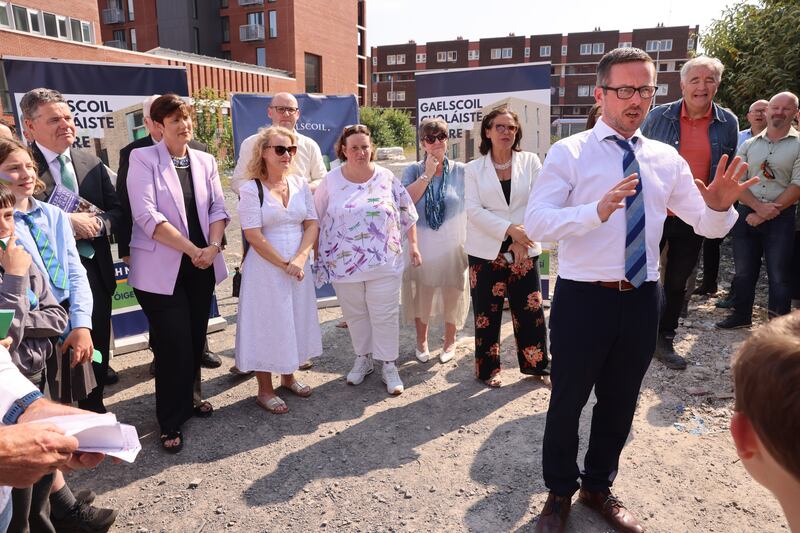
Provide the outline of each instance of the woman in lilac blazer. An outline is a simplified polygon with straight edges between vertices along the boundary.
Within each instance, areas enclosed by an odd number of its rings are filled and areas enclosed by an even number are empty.
[[[225,227],[229,221],[215,160],[211,155],[188,148],[192,135],[192,108],[176,95],[168,94],[157,98],[151,105],[150,117],[164,136],[159,144],[131,151],[127,185],[134,224],[132,228],[129,281],[150,324],[150,345],[155,357],[156,407],[163,449],[176,454],[184,445],[181,425],[192,416],[210,417],[214,409],[208,401],[193,401],[193,385],[200,366],[213,290],[227,275],[221,244]]]

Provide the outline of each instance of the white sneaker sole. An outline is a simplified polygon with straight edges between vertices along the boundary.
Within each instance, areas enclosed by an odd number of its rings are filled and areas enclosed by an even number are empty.
[[[394,396],[402,394],[404,391],[404,386],[401,384],[397,386],[393,389],[389,389],[386,379],[382,375],[382,380],[384,384],[387,384],[387,393]]]
[[[348,385],[358,385],[362,383],[366,377],[374,372],[374,368],[372,369],[371,369],[358,379],[352,379],[348,374],[346,381]]]

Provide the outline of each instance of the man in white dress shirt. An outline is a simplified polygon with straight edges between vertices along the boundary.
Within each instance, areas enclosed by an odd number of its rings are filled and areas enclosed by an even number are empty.
[[[297,152],[293,159],[295,173],[302,176],[308,181],[310,189],[314,191],[321,180],[327,172],[320,148],[314,140],[294,130],[300,115],[297,99],[290,93],[277,93],[270,102],[267,113],[273,125],[286,128],[294,132],[297,136]],[[247,169],[252,158],[257,137],[257,133],[245,139],[240,146],[237,163],[232,176],[231,187],[237,194],[240,186],[251,178],[247,174]]]
[[[655,347],[659,315],[659,245],[667,208],[692,226],[697,233],[712,238],[724,236],[738,217],[731,207],[743,186],[737,182],[747,166],[735,159],[725,172],[727,156],[720,164],[712,184],[695,183],[687,164],[671,146],[644,138],[639,130],[655,93],[655,70],[652,58],[638,48],[619,48],[605,55],[598,66],[595,96],[604,113],[594,128],[554,143],[530,195],[524,225],[531,240],[559,242],[559,277],[555,287],[551,314],[552,390],[543,444],[543,475],[549,494],[535,531],[563,531],[574,493],[580,488],[580,499],[619,531],[634,532],[644,531],[638,521],[609,491],[617,472],[619,457],[630,430],[640,388]],[[593,388],[597,398],[583,473],[577,465],[579,416]]]

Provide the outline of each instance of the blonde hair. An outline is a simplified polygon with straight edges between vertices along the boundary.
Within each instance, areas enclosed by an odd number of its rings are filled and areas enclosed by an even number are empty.
[[[269,144],[271,138],[279,135],[288,137],[293,145],[297,145],[297,135],[289,129],[279,126],[271,126],[262,128],[258,131],[258,135],[247,169],[247,174],[250,179],[254,179],[262,180],[267,178],[267,170],[266,163],[262,155],[265,149]],[[294,157],[289,171],[294,167]]]

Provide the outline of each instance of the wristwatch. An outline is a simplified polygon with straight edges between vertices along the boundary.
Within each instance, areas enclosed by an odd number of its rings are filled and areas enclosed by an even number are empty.
[[[3,425],[9,425],[16,424],[19,418],[32,403],[44,396],[40,391],[36,390],[26,395],[21,398],[14,401],[2,420]]]
[[[218,248],[219,253],[222,253],[223,249],[222,247],[222,243],[215,241],[209,243],[209,246],[214,246]]]

